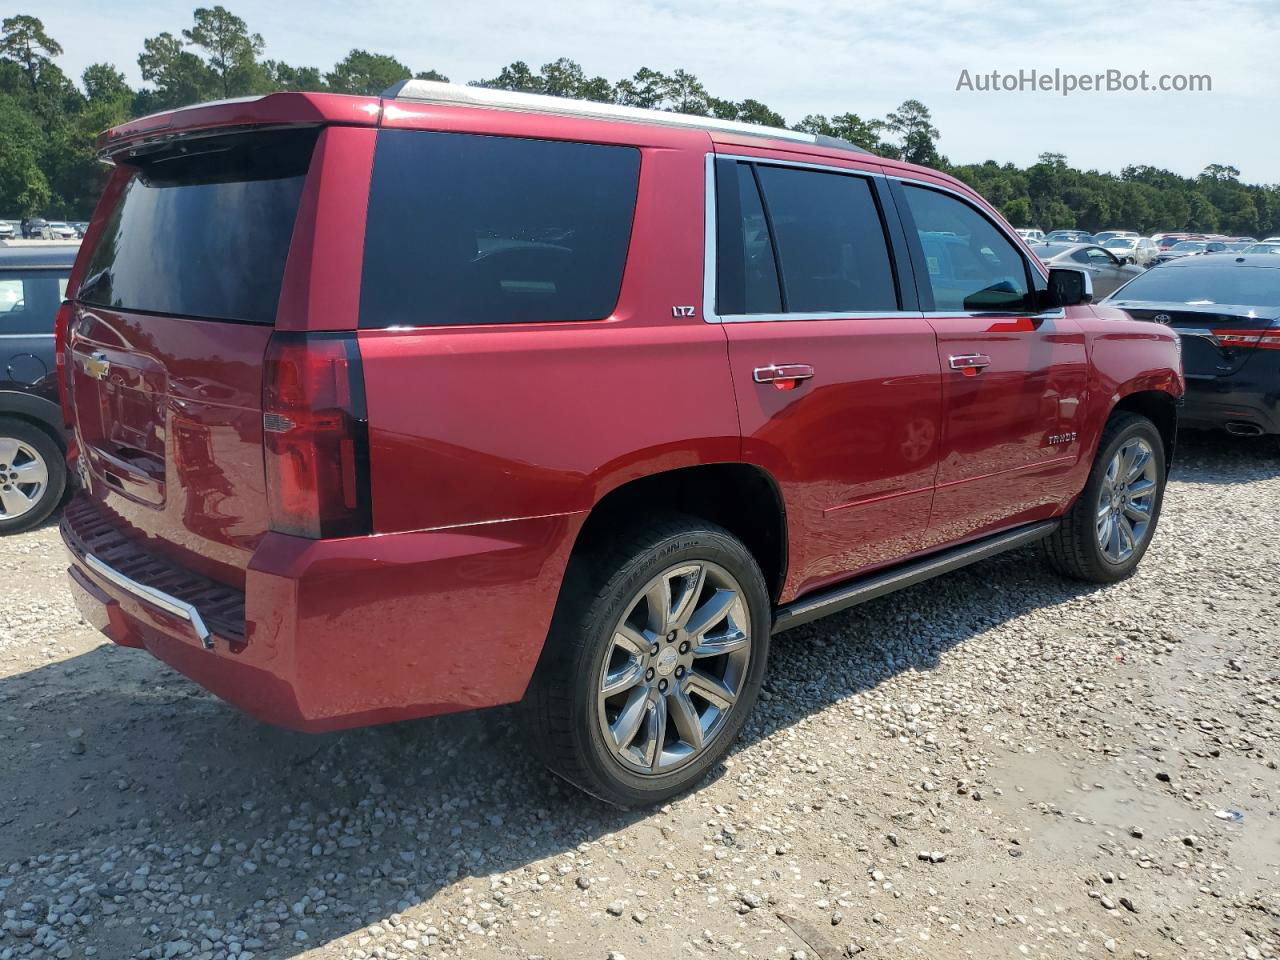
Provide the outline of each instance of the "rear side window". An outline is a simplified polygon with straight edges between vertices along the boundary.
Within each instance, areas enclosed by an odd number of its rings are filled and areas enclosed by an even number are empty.
[[[1031,297],[1026,262],[1012,242],[985,217],[969,204],[939,191],[904,185],[910,216],[914,221],[923,255],[936,311],[991,312],[1010,312],[1031,309]]]
[[[53,334],[57,308],[64,297],[67,285],[67,271],[43,269],[26,271],[0,271],[0,335],[13,334]]]
[[[596,320],[608,316],[617,304],[636,202],[640,157],[636,148],[467,134],[385,130],[378,134],[368,211],[361,292],[360,326],[375,327]]]
[[[793,313],[891,311],[898,309],[898,297],[882,221],[868,180],[860,177],[795,168],[759,165],[757,171],[777,252],[785,311]]]
[[[314,129],[210,137],[185,144],[184,154],[162,153],[140,158],[94,249],[77,297],[85,303],[132,310],[265,324],[273,324],[303,184],[318,133]]]
[[[721,161],[717,192],[717,310],[721,315],[775,314],[783,311],[774,251],[753,168],[750,164]]]
[[[869,181],[858,176],[723,160],[717,162],[717,310],[721,315],[844,313],[894,311],[899,308],[898,292],[880,212]]]

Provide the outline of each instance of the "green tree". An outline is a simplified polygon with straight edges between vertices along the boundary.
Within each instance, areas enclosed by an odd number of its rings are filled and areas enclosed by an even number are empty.
[[[643,66],[630,78],[617,81],[614,90],[614,99],[619,104],[649,109],[657,108],[662,101],[670,81],[664,74]]]
[[[909,162],[933,166],[945,165],[945,161],[936,149],[936,141],[941,137],[938,129],[933,126],[930,111],[921,101],[910,99],[903,102],[896,110],[889,113],[883,123],[883,129],[901,138],[897,151],[899,157]]]
[[[737,114],[735,118],[743,122],[778,127],[785,127],[785,119],[778,113],[763,103],[753,99],[746,99],[736,104]]]
[[[265,76],[267,89],[275,91],[324,91],[326,86],[319,69],[314,67],[296,67],[281,61],[266,60],[261,63],[261,68]]]
[[[10,60],[19,65],[25,75],[30,91],[34,95],[39,93],[44,80],[53,66],[51,58],[62,55],[62,47],[46,33],[43,23],[39,18],[27,15],[17,15],[4,19],[0,24],[0,58]]]
[[[497,77],[487,80],[476,81],[474,85],[492,88],[531,93],[541,93],[545,92],[543,77],[539,74],[535,74],[524,61],[516,61],[502,68]]]
[[[50,187],[41,165],[37,145],[42,139],[42,131],[29,112],[11,96],[0,93],[0,209],[22,215],[33,214],[41,211],[50,200]]]
[[[143,79],[156,87],[140,100],[144,109],[157,110],[187,105],[216,97],[217,79],[213,72],[200,57],[186,49],[182,40],[167,31],[144,40],[138,62]]]
[[[246,22],[219,4],[209,8],[200,7],[195,9],[193,26],[181,32],[187,44],[205,52],[207,66],[216,80],[222,98],[227,98],[260,92],[265,87],[266,75],[257,61],[264,48],[264,41],[260,34],[249,32]]]
[[[831,136],[848,141],[873,152],[881,153],[885,146],[882,142],[880,135],[884,128],[884,122],[876,120],[864,120],[856,114],[849,112],[829,118],[821,114],[809,114],[797,125],[795,129],[817,135]]]
[[[326,84],[334,92],[375,96],[398,82],[411,78],[413,74],[409,67],[389,55],[371,53],[361,49],[353,49],[345,58],[334,66],[333,70],[325,75]]]

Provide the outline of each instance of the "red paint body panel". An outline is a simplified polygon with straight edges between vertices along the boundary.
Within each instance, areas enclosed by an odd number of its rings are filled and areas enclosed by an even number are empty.
[[[510,702],[521,697],[539,655],[569,551],[583,515],[484,524],[459,530],[315,541],[268,533],[260,542],[245,581],[247,642],[238,653],[217,640],[213,651],[204,651],[185,624],[132,597],[79,564],[72,566],[73,587],[85,615],[117,644],[143,647],[211,691],[264,721],[313,732]],[[542,631],[527,628],[531,617]]]
[[[929,317],[936,334],[943,379],[943,429],[936,495],[925,546],[937,545],[1050,516],[1075,493],[1069,476],[1083,449],[1078,437],[1086,409],[1087,363],[1084,332],[1073,319],[1054,317],[1023,321],[960,317]],[[976,354],[990,359],[990,365],[975,371],[951,368],[950,358]],[[1054,442],[1053,437],[1077,436],[1069,442]]]
[[[285,268],[275,328],[282,330],[354,330],[358,322],[359,284],[350,282],[352,277],[359,277],[362,263],[367,202],[377,132],[372,129],[328,127],[320,134],[300,202],[294,234]]]
[[[516,325],[497,332],[478,327],[406,332],[364,330],[359,338],[367,376],[375,530],[387,532],[483,522],[497,519],[587,511],[612,489],[632,479],[702,463],[737,461],[739,448],[737,418],[725,360],[724,336],[720,328],[693,320],[661,326],[617,325]]]
[[[781,490],[791,533],[788,573],[782,596],[784,601],[867,568],[882,565],[921,549],[930,512],[941,422],[941,386],[934,333],[923,318],[860,318],[725,323],[730,343],[730,364],[741,417],[744,459],[769,471]],[[814,366],[814,377],[785,392],[753,380],[753,369],[776,363],[805,363]]]
[[[116,377],[106,384],[73,371],[77,448],[90,480],[85,493],[105,520],[127,529],[133,547],[244,593],[244,641],[203,650],[189,625],[128,593],[73,555],[70,581],[85,616],[118,644],[145,648],[220,696],[267,721],[313,731],[511,702],[522,696],[541,652],[570,553],[587,515],[609,492],[630,481],[701,463],[748,463],[768,473],[782,495],[788,543],[782,603],[837,581],[956,542],[1065,511],[1083,486],[1101,429],[1115,403],[1134,391],[1183,392],[1176,337],[1165,328],[1092,307],[1069,308],[1061,318],[987,320],[918,314],[719,324],[676,314],[704,300],[705,157],[713,151],[914,177],[960,192],[1003,221],[963,184],[936,172],[829,148],[633,123],[328,95],[278,94],[142,118],[104,135],[99,144],[118,158],[167,138],[237,127],[323,125],[303,190],[274,327],[291,331],[357,331],[367,202],[378,126],[631,145],[642,151],[636,210],[618,303],[607,319],[584,322],[358,330],[368,421],[372,535],[313,541],[271,531],[262,446],[262,360],[272,328],[78,306],[69,345],[74,354],[109,353]],[[754,368],[773,364],[811,364],[815,376],[786,390],[752,380]],[[122,168],[110,180],[72,279],[73,291],[126,175]],[[980,375],[950,369],[949,356],[981,352],[993,361]]]

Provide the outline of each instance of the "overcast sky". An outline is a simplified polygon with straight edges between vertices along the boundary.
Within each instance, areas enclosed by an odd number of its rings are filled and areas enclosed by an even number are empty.
[[[691,70],[717,97],[761,99],[794,123],[808,113],[854,112],[865,118],[881,117],[908,97],[929,106],[942,135],[938,146],[953,162],[1012,161],[1024,166],[1045,150],[1064,153],[1073,165],[1117,172],[1127,164],[1152,164],[1192,176],[1210,162],[1235,164],[1247,182],[1280,183],[1280,3],[1275,0],[1184,0],[992,4],[987,0],[685,0],[608,0],[478,0],[445,3],[408,0],[274,0],[269,4],[224,0],[266,43],[268,57],[326,69],[355,46],[393,55],[417,71],[434,68],[458,82],[494,76],[503,65],[519,58],[534,67],[563,55],[578,61],[588,73],[615,80],[642,67]],[[136,59],[144,37],[189,26],[194,2],[179,0],[19,0],[17,8],[40,16],[65,50],[60,65],[75,76],[90,62],[109,60],[139,84]],[[956,91],[960,73],[1031,70],[1089,73],[1108,71],[1211,75],[1212,93],[987,93]]]

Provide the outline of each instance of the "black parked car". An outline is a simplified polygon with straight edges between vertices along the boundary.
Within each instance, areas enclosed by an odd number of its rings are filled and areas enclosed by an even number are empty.
[[[65,451],[55,363],[54,322],[58,306],[62,302],[77,247],[69,246],[40,248],[0,247],[0,535],[36,527],[58,506],[66,486]]]
[[[1105,301],[1137,318],[1164,323],[1177,329],[1181,336],[1187,390],[1181,425],[1200,428],[1221,428],[1240,436],[1280,435],[1280,257],[1261,255],[1188,256],[1154,268],[1128,282]]]

